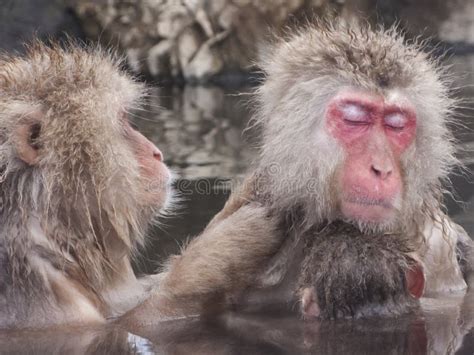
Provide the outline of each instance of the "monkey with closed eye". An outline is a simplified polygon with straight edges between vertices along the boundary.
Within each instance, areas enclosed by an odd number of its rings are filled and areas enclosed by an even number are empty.
[[[457,103],[450,94],[449,79],[439,60],[433,58],[416,42],[407,43],[397,29],[374,29],[365,24],[350,24],[336,21],[318,23],[290,33],[279,39],[264,52],[260,63],[264,77],[256,92],[254,125],[261,127],[262,137],[259,154],[249,175],[254,177],[252,193],[242,197],[244,206],[264,206],[273,225],[273,239],[257,231],[249,231],[252,227],[240,229],[240,238],[225,235],[226,226],[215,236],[205,233],[191,241],[181,254],[169,260],[159,294],[144,309],[153,309],[150,318],[160,319],[160,307],[183,298],[194,305],[192,314],[205,314],[213,306],[220,304],[223,310],[249,304],[288,303],[294,299],[295,289],[303,288],[303,310],[310,299],[310,313],[324,316],[369,314],[371,306],[397,310],[399,306],[389,307],[391,300],[401,299],[400,305],[413,303],[407,297],[464,291],[467,287],[464,271],[473,269],[472,239],[445,214],[442,198],[449,172],[458,164],[455,154],[456,149],[449,126]],[[335,232],[326,239],[318,234],[312,246],[305,246],[312,231],[341,223],[349,229]],[[378,274],[371,269],[379,264],[387,270]],[[226,215],[226,208],[234,203],[233,198],[219,215]],[[205,266],[205,272],[195,272]],[[302,285],[296,284],[301,275]]]

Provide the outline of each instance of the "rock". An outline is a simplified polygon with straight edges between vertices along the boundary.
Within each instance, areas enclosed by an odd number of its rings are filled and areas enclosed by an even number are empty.
[[[184,7],[180,8],[175,8],[171,14],[165,12],[161,13],[156,24],[157,32],[160,37],[169,38],[176,38],[182,33],[184,29],[191,25],[193,22],[192,18],[189,17],[189,15]]]
[[[157,76],[161,74],[167,74],[163,71],[164,66],[163,64],[167,61],[162,59],[166,57],[169,58],[169,54],[173,47],[173,42],[169,40],[163,40],[149,50],[148,53],[147,61],[149,73],[153,76]]]
[[[206,13],[203,8],[198,8],[195,14],[195,16],[196,20],[199,24],[205,33],[207,37],[212,37],[214,36],[214,32],[210,21],[207,14]]]
[[[225,30],[229,30],[233,28],[234,22],[234,18],[239,15],[239,10],[236,6],[232,5],[227,5],[221,13],[218,19],[218,23],[221,28]]]
[[[346,19],[363,18],[390,25],[399,19],[409,35],[416,36],[423,33],[453,44],[465,52],[472,49],[474,41],[474,23],[472,15],[474,8],[472,0],[428,0],[397,2],[388,0],[195,0],[109,0],[105,1],[89,0],[73,0],[73,6],[88,36],[102,40],[107,44],[117,42],[127,55],[133,71],[159,77],[163,76],[197,82],[218,81],[228,74],[251,72],[259,44],[266,40],[268,32],[279,33],[288,25],[315,15],[331,12]]]
[[[74,9],[84,25],[89,36],[98,38],[110,43],[118,41],[127,54],[132,56],[129,60],[133,71],[144,72],[156,77],[167,76],[202,82],[230,71],[243,72],[248,69],[255,55],[258,41],[265,36],[271,26],[281,27],[291,14],[301,9],[306,0],[262,0],[258,1],[210,0],[140,0],[133,1],[115,0],[102,1],[85,0],[74,0]],[[146,59],[144,64],[139,64],[140,56]]]
[[[202,37],[195,28],[191,27],[184,30],[178,39],[178,51],[179,63],[181,68],[185,68],[191,60],[195,55],[204,41],[203,35]]]
[[[202,45],[194,57],[188,65],[183,68],[183,72],[184,78],[193,81],[203,79],[201,80],[206,80],[215,75],[221,71],[224,65],[223,61],[220,57],[218,52],[214,50],[211,46],[211,41],[213,40],[209,40]]]

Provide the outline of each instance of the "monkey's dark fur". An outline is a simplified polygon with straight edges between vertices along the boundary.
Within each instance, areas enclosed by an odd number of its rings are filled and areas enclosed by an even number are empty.
[[[418,303],[409,293],[406,286],[405,272],[414,266],[414,261],[408,255],[413,249],[410,245],[408,240],[399,235],[363,234],[355,226],[341,222],[335,222],[318,231],[313,231],[305,235],[305,243],[304,256],[298,285],[300,292],[309,287],[314,287],[321,318],[330,318],[355,317],[390,314],[399,314],[409,311]]]

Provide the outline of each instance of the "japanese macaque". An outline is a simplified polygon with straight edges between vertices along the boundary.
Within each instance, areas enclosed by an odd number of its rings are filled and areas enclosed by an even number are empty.
[[[0,328],[42,327],[63,324],[99,323],[126,311],[144,298],[149,285],[136,279],[131,267],[130,258],[136,247],[142,244],[146,228],[170,198],[170,173],[158,148],[130,126],[127,113],[142,102],[146,88],[119,69],[120,63],[106,52],[97,49],[63,48],[36,43],[28,48],[24,57],[4,55],[0,59],[0,276]]]
[[[449,95],[449,86],[444,69],[418,43],[406,43],[396,29],[374,30],[366,26],[336,23],[311,26],[277,41],[264,55],[261,65],[265,78],[257,93],[256,124],[261,126],[263,134],[260,156],[256,164],[251,193],[242,195],[248,210],[259,204],[267,209],[268,222],[274,221],[274,240],[257,230],[252,233],[242,228],[240,238],[227,238],[224,230],[214,235],[206,233],[192,241],[181,255],[170,259],[159,293],[136,310],[144,323],[148,313],[149,319],[171,314],[203,314],[220,299],[225,306],[293,302],[304,256],[305,233],[337,220],[350,224],[361,234],[403,236],[413,250],[410,255],[422,273],[423,295],[445,292],[463,291],[467,287],[458,258],[464,261],[460,264],[472,266],[472,242],[463,229],[452,222],[443,212],[442,197],[449,172],[457,163],[453,141],[448,125],[452,118],[456,103]],[[403,283],[390,272],[382,276],[383,285],[378,293],[391,292],[390,282]],[[393,264],[382,250],[369,255],[382,260],[372,260],[371,264]],[[232,200],[220,214],[233,216],[227,209],[233,206]],[[186,307],[179,310],[179,299],[187,299]],[[386,250],[391,247],[387,240],[382,246]],[[336,293],[337,283],[328,289]],[[332,262],[342,264],[347,260],[340,259]],[[255,243],[260,243],[256,253]]]

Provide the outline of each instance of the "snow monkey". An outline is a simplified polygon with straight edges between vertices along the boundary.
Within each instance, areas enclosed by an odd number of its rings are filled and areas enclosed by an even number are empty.
[[[29,47],[24,56],[2,55],[0,61],[0,328],[30,328],[69,324],[101,323],[121,315],[144,299],[158,278],[137,279],[132,270],[130,260],[139,245],[143,244],[146,230],[155,217],[168,203],[171,196],[170,172],[163,162],[163,156],[159,149],[129,125],[128,112],[142,103],[147,89],[120,70],[120,61],[104,51],[71,45],[64,47],[36,43]],[[254,206],[237,212],[234,227],[265,219],[265,209]],[[261,234],[272,236],[271,223],[265,222]]]
[[[170,175],[159,149],[129,125],[127,113],[143,99],[145,88],[119,70],[119,62],[104,52],[72,47],[63,49],[57,45],[47,46],[38,42],[30,46],[24,56],[5,55],[0,58],[0,176],[1,221],[0,244],[0,328],[40,327],[67,323],[72,324],[99,322],[125,311],[144,289],[134,276],[130,262],[132,251],[141,243],[147,226],[169,197]]]
[[[463,229],[452,222],[443,212],[442,194],[449,172],[457,163],[452,136],[448,126],[457,102],[449,96],[449,85],[445,71],[418,43],[407,43],[395,29],[373,29],[366,25],[337,23],[312,25],[277,40],[263,55],[261,67],[265,77],[257,92],[255,122],[262,127],[262,144],[253,175],[251,193],[241,195],[244,208],[259,203],[267,209],[268,222],[274,222],[274,241],[267,246],[267,258],[261,258],[264,241],[272,241],[259,230],[251,233],[242,228],[240,239],[224,233],[205,233],[193,240],[181,255],[171,258],[159,291],[133,313],[143,320],[176,314],[203,314],[220,304],[225,308],[258,303],[263,304],[294,300],[304,254],[305,236],[313,230],[338,221],[351,225],[359,234],[380,237],[400,235],[407,239],[414,280],[393,274],[408,261],[403,260],[405,245],[392,258],[379,261],[393,270],[382,281],[382,291],[368,289],[359,291],[389,292],[388,280],[409,280],[395,292],[408,292],[415,297],[442,292],[463,291],[467,286],[463,274],[472,268],[472,242]],[[326,312],[310,293],[303,308]],[[355,268],[363,269],[354,254],[347,260],[334,260],[334,263],[353,262]],[[385,254],[380,251],[368,255],[383,259]],[[231,200],[221,213],[225,215],[235,201]],[[325,267],[324,259],[313,264]],[[211,223],[209,229],[225,227]],[[374,240],[373,247],[377,248],[382,242]],[[331,276],[331,270],[319,270],[325,274]],[[258,254],[254,243],[259,243]]]

